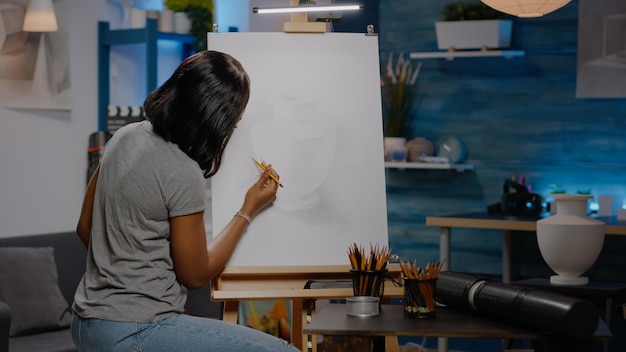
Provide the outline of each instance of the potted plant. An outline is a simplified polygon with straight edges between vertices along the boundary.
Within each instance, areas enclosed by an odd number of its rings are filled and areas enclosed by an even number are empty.
[[[175,29],[185,16],[189,22],[185,28],[179,28],[175,31],[179,33],[189,33],[197,38],[194,44],[194,48],[196,52],[206,49],[206,41],[207,33],[212,31],[213,27],[213,0],[164,0],[164,6],[175,12]]]
[[[439,49],[447,50],[468,49],[479,49],[484,50],[498,48],[506,48],[510,46],[510,41],[512,29],[512,23],[511,16],[498,11],[480,2],[471,2],[466,0],[459,2],[449,3],[444,6],[443,13],[443,20],[435,23],[438,46]]]
[[[381,74],[381,81],[383,109],[383,125],[385,141],[385,159],[388,161],[404,161],[406,158],[406,121],[414,102],[416,91],[416,82],[420,72],[421,66],[421,62],[415,65],[409,60],[405,59],[403,53],[398,54],[398,59],[394,62],[394,53],[389,53],[388,60],[385,72]]]

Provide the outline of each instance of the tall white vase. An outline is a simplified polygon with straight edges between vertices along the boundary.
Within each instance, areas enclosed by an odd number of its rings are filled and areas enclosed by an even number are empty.
[[[557,208],[557,214],[537,221],[537,240],[542,257],[548,265],[557,275],[550,276],[550,282],[554,284],[567,285],[585,285],[589,282],[588,277],[582,276],[596,261],[602,249],[605,235],[605,223],[587,216],[587,204],[592,195],[580,194],[553,194],[552,197],[556,200]]]

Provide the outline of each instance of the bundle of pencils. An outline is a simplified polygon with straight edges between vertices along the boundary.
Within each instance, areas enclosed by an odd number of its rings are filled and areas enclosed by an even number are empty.
[[[425,267],[421,268],[413,262],[407,262],[400,260],[400,264],[405,280],[405,300],[404,309],[406,315],[422,318],[435,316],[435,301],[434,296],[435,286],[435,282],[443,264],[443,261],[437,264],[433,261],[429,261]]]
[[[429,261],[425,267],[421,268],[414,263],[416,262],[409,262],[400,260],[400,264],[404,277],[411,279],[436,279],[443,265],[444,261],[437,264],[435,264],[434,260]]]
[[[364,248],[355,243],[348,249],[348,254],[352,268],[352,269],[357,270],[378,271],[385,270],[392,250],[385,246],[374,245],[370,244],[370,248],[369,255],[366,255]]]
[[[368,254],[363,247],[355,243],[348,249],[348,254],[352,269],[353,275],[353,287],[355,296],[379,296],[380,288],[384,281],[387,269],[387,264],[391,255],[391,249],[385,246],[374,245],[370,244],[370,249]]]

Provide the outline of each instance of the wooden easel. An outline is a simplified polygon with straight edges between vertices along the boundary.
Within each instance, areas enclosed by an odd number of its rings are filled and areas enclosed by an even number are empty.
[[[322,33],[326,32],[326,23],[322,22],[308,22],[308,13],[291,13],[290,17],[290,21],[283,24],[283,28],[284,32],[289,33]],[[291,6],[299,6],[299,0],[291,0]]]
[[[254,267],[250,266],[228,267],[213,281],[211,296],[214,301],[224,301],[224,307],[223,320],[230,322],[237,323],[239,301],[268,300],[292,300],[292,343],[304,352],[308,351],[307,341],[308,337],[302,331],[307,322],[307,312],[306,305],[311,301],[322,299],[344,299],[353,295],[353,289],[346,288],[304,289],[305,285],[309,280],[326,281],[351,280],[350,266],[334,265],[326,266],[266,266]],[[403,297],[403,287],[397,287],[391,280],[385,280],[383,299]],[[401,267],[397,264],[389,264],[388,269],[388,276],[401,283]],[[398,351],[397,338],[393,337],[386,340],[387,351]],[[311,348],[316,351],[315,342]]]

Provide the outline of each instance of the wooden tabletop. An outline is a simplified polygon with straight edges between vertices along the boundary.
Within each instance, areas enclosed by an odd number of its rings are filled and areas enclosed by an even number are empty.
[[[564,285],[552,284],[549,278],[531,278],[512,282],[513,285],[534,287],[577,297],[583,297],[585,298],[600,297],[604,298],[609,297],[619,298],[619,301],[614,303],[617,305],[626,302],[626,284],[622,283],[608,282],[601,282],[591,281],[585,285]]]
[[[492,229],[536,232],[536,222],[541,219],[550,215],[548,212],[538,217],[521,217],[493,214],[488,214],[484,212],[472,213],[457,214],[445,216],[426,216],[426,225],[430,226],[451,227],[476,228],[483,229]],[[605,233],[608,235],[626,235],[626,220],[618,220],[617,217],[595,217],[593,218],[605,222]]]
[[[302,331],[307,334],[319,335],[352,336],[410,336],[460,338],[489,338],[522,339],[536,340],[546,336],[542,333],[528,329],[521,328],[442,306],[437,307],[437,314],[435,318],[429,319],[414,319],[403,316],[403,305],[382,305],[380,315],[373,317],[354,317],[346,315],[346,304],[329,304],[318,312]],[[612,336],[605,324],[600,322],[594,340],[610,340]]]

